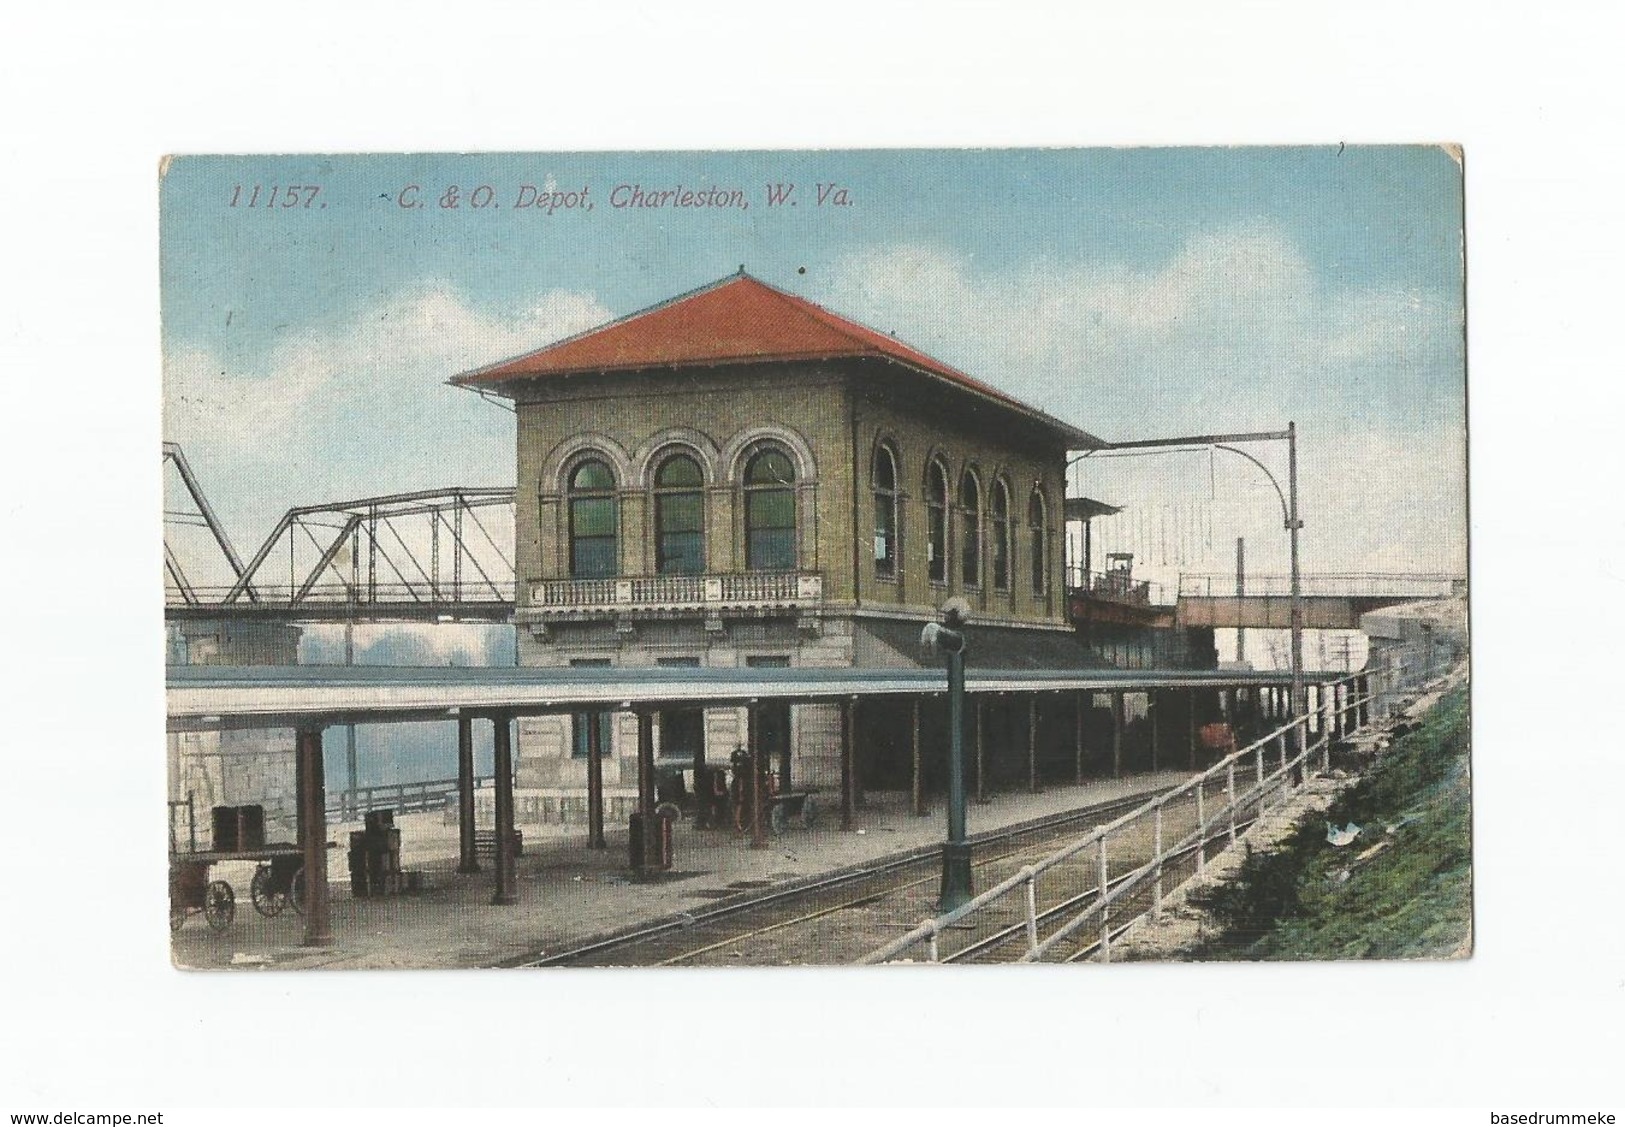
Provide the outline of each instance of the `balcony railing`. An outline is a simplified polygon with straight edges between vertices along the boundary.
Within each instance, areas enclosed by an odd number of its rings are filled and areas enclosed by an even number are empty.
[[[1172,592],[1160,584],[1133,579],[1131,575],[1120,572],[1084,572],[1078,567],[1068,565],[1068,585],[1071,592],[1100,600],[1136,606],[1173,605]]]
[[[798,608],[823,602],[822,574],[801,572],[747,572],[730,574],[676,575],[530,581],[528,611],[547,613],[600,611],[620,613],[640,611],[699,611],[766,608]]]

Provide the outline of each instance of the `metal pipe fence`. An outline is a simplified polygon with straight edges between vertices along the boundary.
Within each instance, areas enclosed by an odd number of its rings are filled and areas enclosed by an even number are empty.
[[[1166,871],[1173,862],[1194,852],[1196,873],[1205,872],[1207,847],[1218,840],[1233,845],[1242,831],[1241,821],[1284,804],[1294,789],[1308,780],[1317,753],[1321,772],[1329,771],[1332,742],[1364,726],[1372,695],[1366,688],[1365,673],[1323,684],[1319,708],[1324,715],[1318,738],[1311,740],[1310,714],[1294,718],[1171,789],[1002,880],[953,911],[929,919],[859,961],[866,966],[891,961],[923,945],[929,962],[952,961],[958,952],[942,955],[942,936],[983,913],[986,920],[1010,911],[1002,902],[1017,895],[1026,943],[1019,962],[1042,962],[1093,920],[1099,927],[1094,945],[1103,961],[1109,961],[1113,936],[1125,929],[1111,927],[1112,908],[1146,887],[1151,888],[1151,906],[1133,919],[1161,915]],[[1095,854],[1095,887],[1055,908],[1041,910],[1038,883],[1044,875],[1092,850]],[[1111,870],[1114,843],[1147,831],[1151,837],[1150,858],[1114,876]],[[1170,845],[1165,840],[1165,821],[1181,809],[1194,814],[1193,828]],[[1237,793],[1237,768],[1251,768],[1255,783]],[[1056,915],[1071,914],[1046,934],[1043,929]],[[1224,802],[1216,811],[1208,803],[1210,789]],[[1122,847],[1117,856],[1133,863]]]
[[[458,778],[373,785],[329,792],[327,814],[341,818],[358,816],[377,809],[391,809],[401,813],[441,809],[446,801],[457,794]],[[476,790],[493,783],[493,776],[476,776],[473,781]]]

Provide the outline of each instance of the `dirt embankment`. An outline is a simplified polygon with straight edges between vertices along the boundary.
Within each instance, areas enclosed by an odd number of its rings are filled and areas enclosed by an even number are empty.
[[[1415,702],[1393,722],[1362,737],[1363,750],[1376,754],[1372,766],[1357,777],[1338,773],[1313,779],[1285,805],[1254,825],[1241,846],[1209,862],[1206,874],[1168,899],[1161,922],[1148,922],[1114,949],[1114,957],[1122,960],[1433,958],[1465,957],[1471,953],[1471,887],[1469,730],[1465,671],[1459,669]]]

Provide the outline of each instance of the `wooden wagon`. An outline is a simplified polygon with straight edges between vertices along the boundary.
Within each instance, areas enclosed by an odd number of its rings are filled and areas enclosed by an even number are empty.
[[[251,903],[262,916],[274,917],[290,904],[301,914],[304,908],[303,853],[300,847],[288,842],[241,850],[205,850],[170,853],[169,874],[170,922],[172,931],[179,931],[190,914],[201,913],[211,930],[223,933],[235,917],[236,894],[231,884],[223,879],[210,880],[211,866],[222,862],[247,861],[258,862],[249,887]]]

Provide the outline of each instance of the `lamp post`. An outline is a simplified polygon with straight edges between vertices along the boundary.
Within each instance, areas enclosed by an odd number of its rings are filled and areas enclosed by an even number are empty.
[[[1069,467],[1098,451],[1206,446],[1236,454],[1250,461],[1263,472],[1276,492],[1281,505],[1284,529],[1290,534],[1290,703],[1293,719],[1301,719],[1307,712],[1307,702],[1302,653],[1304,621],[1301,586],[1299,534],[1303,526],[1298,506],[1296,433],[1295,422],[1289,421],[1286,430],[1222,435],[1205,435],[1106,443],[1069,461]],[[1284,494],[1274,474],[1257,458],[1229,443],[1285,440],[1288,446],[1288,487]],[[1294,729],[1294,744],[1297,752],[1303,749],[1304,729],[1300,726]]]
[[[966,839],[967,803],[964,775],[965,624],[969,613],[969,604],[961,598],[949,599],[942,609],[943,623],[928,623],[921,634],[921,647],[933,656],[946,656],[948,684],[949,726],[948,802],[947,807],[948,829],[944,846],[939,908],[943,912],[952,911],[969,901],[974,895],[970,847]]]

